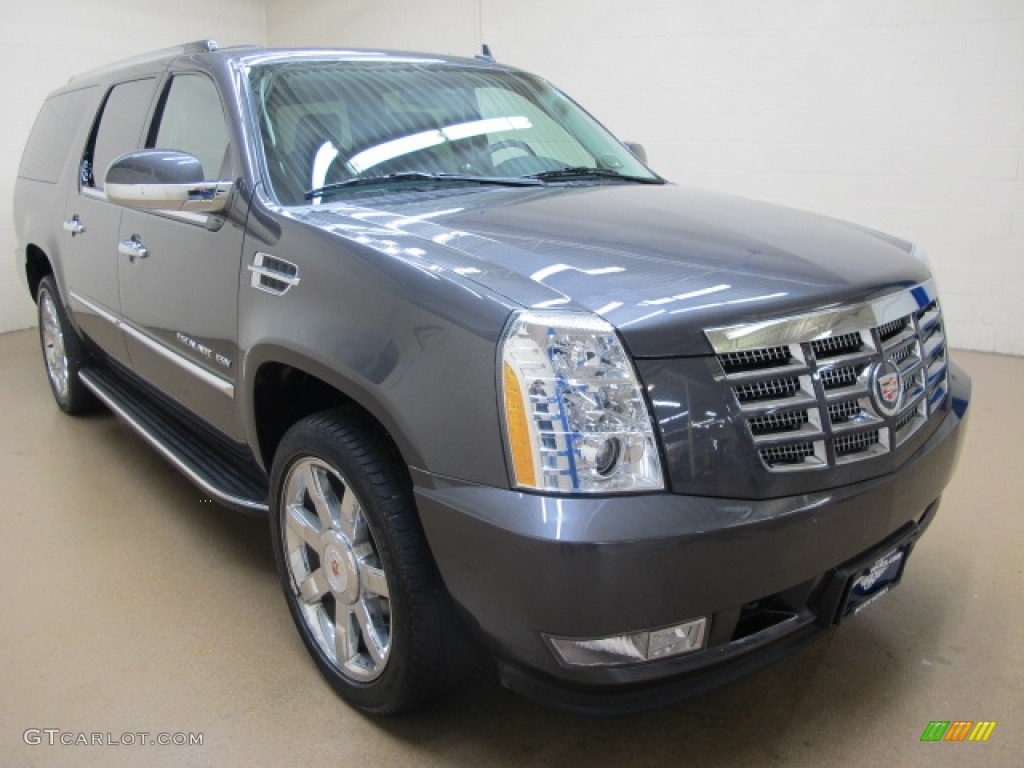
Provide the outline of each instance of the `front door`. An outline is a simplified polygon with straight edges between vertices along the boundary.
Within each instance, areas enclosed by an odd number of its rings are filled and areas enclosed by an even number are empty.
[[[126,343],[135,372],[230,437],[241,441],[243,434],[233,401],[237,370],[237,300],[243,236],[243,228],[218,216],[199,214],[125,209],[122,216],[118,241],[120,289]],[[220,97],[212,80],[200,73],[177,73],[165,83],[149,134],[148,146],[187,152],[200,159],[207,179],[236,178],[238,167],[230,144]]]

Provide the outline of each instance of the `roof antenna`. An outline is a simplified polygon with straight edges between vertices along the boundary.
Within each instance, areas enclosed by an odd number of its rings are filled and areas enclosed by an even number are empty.
[[[484,43],[482,45],[482,52],[474,57],[478,60],[491,63],[495,63],[495,59],[488,44]]]

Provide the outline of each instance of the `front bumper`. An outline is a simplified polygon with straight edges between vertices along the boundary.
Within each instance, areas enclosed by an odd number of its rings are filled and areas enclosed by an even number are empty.
[[[427,537],[448,589],[502,664],[503,679],[510,687],[545,703],[578,711],[634,710],[664,704],[744,675],[806,644],[836,622],[835,573],[843,566],[885,551],[895,540],[913,541],[931,521],[958,459],[970,392],[969,378],[955,366],[951,367],[951,407],[929,440],[895,472],[872,480],[807,494],[762,500],[749,500],[667,494],[597,498],[559,498],[470,485],[415,471],[416,496]],[[662,627],[703,616],[711,617],[706,649],[658,661],[599,667],[566,666],[558,661],[543,636],[601,637]]]

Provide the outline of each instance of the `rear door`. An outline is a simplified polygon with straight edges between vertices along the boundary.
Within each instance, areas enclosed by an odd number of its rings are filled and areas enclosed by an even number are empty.
[[[80,161],[78,182],[70,191],[64,217],[65,243],[63,261],[68,292],[66,299],[82,331],[115,359],[124,364],[129,364],[124,336],[119,324],[121,313],[117,243],[123,208],[108,201],[103,190],[103,179],[107,166],[120,155],[137,149],[141,143],[143,130],[156,88],[156,78],[150,77],[118,83],[110,88],[95,119]]]
[[[135,372],[228,436],[240,440],[244,437],[233,403],[237,352],[237,300],[243,236],[242,223],[217,215],[124,209],[117,243],[122,253],[118,271],[127,347]],[[238,153],[231,143],[222,99],[213,80],[201,72],[175,72],[164,81],[145,146],[187,152],[200,159],[207,179],[235,179],[240,175]]]

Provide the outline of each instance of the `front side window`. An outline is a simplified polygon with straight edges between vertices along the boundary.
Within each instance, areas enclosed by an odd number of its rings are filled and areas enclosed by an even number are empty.
[[[99,122],[94,130],[82,162],[81,179],[83,186],[102,190],[107,169],[112,162],[122,155],[138,149],[144,122],[147,116],[156,80],[149,78],[115,85],[107,95]]]
[[[658,179],[587,113],[546,82],[529,74],[428,61],[355,62],[322,60],[254,65],[248,75],[273,192],[284,205],[304,205],[314,189],[349,180],[409,173],[511,178],[528,177],[567,168],[591,168],[649,181]]]
[[[173,77],[165,93],[162,106],[158,111],[158,122],[148,144],[151,148],[181,151],[195,156],[200,161],[206,179],[225,178],[230,172],[229,141],[220,97],[213,82],[205,76],[196,74],[180,74]]]

